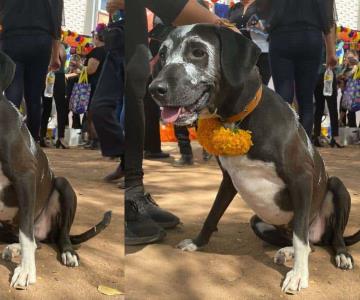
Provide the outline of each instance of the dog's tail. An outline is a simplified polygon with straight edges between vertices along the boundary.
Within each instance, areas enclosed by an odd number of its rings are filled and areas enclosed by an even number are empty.
[[[346,225],[347,221],[350,211],[350,207],[351,199],[350,195],[342,181],[339,178],[335,177],[330,177],[328,181],[328,189],[333,193],[334,197],[338,200],[337,202],[341,203],[346,206],[345,208],[347,211],[346,215],[346,219],[342,220],[345,224],[343,225]],[[344,241],[346,246],[350,246],[360,241],[360,230],[354,234],[350,236],[344,236]]]
[[[104,215],[103,220],[90,229],[83,233],[78,235],[70,235],[70,240],[73,245],[77,245],[87,241],[88,240],[94,237],[106,228],[110,223],[112,215],[112,211],[107,211]]]
[[[16,65],[15,64],[4,52],[0,51],[0,91],[1,93],[9,86],[13,79],[15,72]],[[0,101],[1,99],[3,97],[0,97]]]

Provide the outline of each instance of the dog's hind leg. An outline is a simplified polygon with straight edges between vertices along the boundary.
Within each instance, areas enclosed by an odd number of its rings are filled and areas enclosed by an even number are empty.
[[[234,186],[228,173],[223,171],[223,179],[216,197],[215,201],[199,235],[194,240],[188,239],[184,240],[179,243],[177,247],[185,251],[195,251],[199,248],[207,244],[213,232],[217,230],[217,225],[222,216],[229,205],[231,203],[237,192]]]
[[[333,215],[329,218],[329,222],[328,226],[332,232],[332,237],[331,244],[334,250],[335,254],[335,263],[337,267],[346,270],[353,269],[354,264],[352,256],[349,253],[346,247],[343,235],[347,224],[350,212],[351,203],[351,199],[349,194],[347,190],[341,180],[335,177],[330,177],[328,183],[329,190],[333,195],[333,200],[334,210]]]

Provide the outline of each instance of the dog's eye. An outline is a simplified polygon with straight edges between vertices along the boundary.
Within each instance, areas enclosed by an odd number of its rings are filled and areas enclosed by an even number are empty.
[[[201,49],[195,49],[192,51],[192,55],[196,58],[200,58],[204,57],[206,53]]]

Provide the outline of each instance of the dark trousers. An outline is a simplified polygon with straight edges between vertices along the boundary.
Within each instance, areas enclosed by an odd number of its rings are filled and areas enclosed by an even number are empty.
[[[100,142],[102,153],[105,156],[114,157],[123,155],[125,150],[124,130],[119,121],[116,113],[119,102],[123,102],[124,84],[124,71],[123,67],[124,61],[122,56],[116,51],[110,51],[107,55],[90,107],[90,111],[92,115],[95,128]]]
[[[190,135],[187,127],[185,126],[174,126],[175,134],[178,141],[178,145],[180,150],[181,155],[193,155],[192,150],[191,144],[189,136]]]
[[[268,53],[261,53],[261,54],[258,59],[257,63],[258,69],[259,67],[259,72],[261,76],[262,82],[263,84],[268,85],[269,81],[271,77],[271,70],[269,61],[269,57]]]
[[[27,125],[31,134],[35,140],[39,140],[41,117],[42,112],[41,101],[41,97],[44,90],[46,76],[50,59],[51,51],[52,39],[50,35],[45,34],[41,35],[21,36],[15,36],[2,40],[2,49],[16,64],[16,72],[12,83],[5,92],[7,97],[18,109],[24,97],[26,103],[27,119]]]
[[[299,112],[300,122],[305,129],[309,137],[311,137],[314,120],[313,101],[313,95],[318,77],[318,71],[321,63],[322,45],[323,38],[320,30],[312,29],[297,31],[275,32],[270,35],[270,41],[269,50],[271,70],[272,75],[276,92],[282,96],[285,101],[292,104],[294,97],[294,88],[299,106]]]
[[[339,125],[338,121],[337,100],[337,84],[335,74],[334,75],[332,96],[323,96],[324,80],[324,73],[320,73],[317,84],[314,93],[316,103],[314,119],[314,136],[316,137],[320,136],[321,130],[321,123],[326,101],[328,106],[330,118],[331,128],[331,134],[334,138],[339,135]]]
[[[161,152],[161,141],[159,124],[160,116],[160,109],[158,105],[154,101],[151,96],[147,90],[144,100],[145,124],[145,131],[144,150],[153,153],[157,153]]]
[[[53,95],[55,101],[57,113],[58,133],[58,138],[64,138],[65,127],[68,122],[69,105],[68,100],[65,95],[66,89],[65,74],[61,73],[56,73],[55,78],[54,92]],[[43,109],[41,123],[41,128],[40,135],[42,138],[46,137],[46,133],[49,119],[50,117],[52,106],[52,98],[50,98],[43,96]]]

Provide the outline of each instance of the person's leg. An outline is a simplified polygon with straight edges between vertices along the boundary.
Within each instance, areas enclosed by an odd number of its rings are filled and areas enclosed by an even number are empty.
[[[31,134],[36,141],[39,140],[41,117],[41,96],[45,86],[45,81],[51,54],[51,37],[47,35],[32,37],[26,37],[23,47],[29,47],[29,52],[26,58],[24,74],[24,97],[26,102],[27,112],[27,125]]]
[[[269,56],[270,60],[271,72],[273,79],[275,91],[288,103],[292,104],[294,97],[294,66],[293,62],[291,58],[288,54],[288,50],[287,45],[288,36],[282,33],[278,34],[272,34],[269,45]]]
[[[45,141],[46,140],[47,128],[49,119],[51,114],[52,106],[52,98],[42,96],[42,113],[41,120],[40,139],[40,145],[43,147],[47,147],[47,145]]]
[[[338,98],[337,86],[336,77],[334,73],[333,88],[332,96],[326,97],[328,107],[329,111],[331,128],[331,134],[333,138],[335,138],[339,136],[339,123],[337,107],[337,96]]]
[[[348,111],[347,114],[347,122],[348,120],[347,125],[349,127],[357,127],[356,120],[356,114],[357,113],[353,112]]]
[[[295,35],[298,42],[298,47],[296,55],[294,56],[295,68],[295,82],[296,94],[299,107],[299,120],[310,138],[311,138],[314,122],[313,95],[318,77],[318,73],[321,61],[322,49],[322,33],[319,31],[309,31],[305,32],[300,32]]]
[[[318,76],[318,79],[317,84],[314,91],[315,100],[315,104],[314,125],[314,145],[320,147],[321,145],[319,141],[319,139],[321,132],[321,125],[322,117],[324,112],[325,104],[325,97],[323,94],[323,73]]]
[[[175,161],[174,165],[176,166],[191,165],[193,164],[193,155],[189,134],[188,128],[185,126],[178,126],[174,126],[175,135],[178,141],[178,144],[181,156],[180,159]]]
[[[271,77],[271,72],[268,53],[261,53],[261,54],[258,59],[257,66],[258,66],[262,81],[263,84],[268,85],[269,81]]]
[[[144,158],[151,159],[155,159],[168,158],[170,155],[167,153],[162,152],[161,148],[160,125],[159,127],[160,113],[160,107],[156,104],[147,90],[144,99],[145,126],[144,151]]]
[[[69,105],[67,100],[65,96],[65,90],[66,86],[65,83],[65,74],[60,73],[56,73],[56,77],[54,89],[54,96],[56,107],[57,112],[58,134],[58,139],[63,139],[64,137],[65,128],[67,120],[67,116],[69,112]]]

